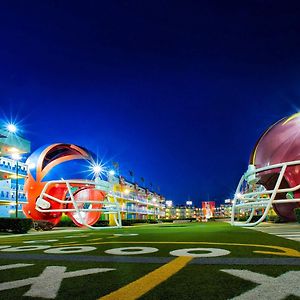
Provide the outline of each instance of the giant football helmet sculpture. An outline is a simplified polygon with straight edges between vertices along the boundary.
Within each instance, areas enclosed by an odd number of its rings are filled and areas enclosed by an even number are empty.
[[[31,218],[38,221],[47,221],[55,225],[60,221],[63,213],[70,217],[76,225],[92,228],[99,228],[93,226],[99,219],[102,214],[109,214],[114,217],[116,226],[120,228],[121,224],[119,205],[113,195],[108,202],[108,191],[104,192],[99,183],[99,177],[95,176],[93,169],[95,162],[90,152],[83,148],[72,144],[53,144],[41,147],[34,152],[27,160],[28,172],[24,188],[28,200],[27,204],[23,205],[23,211],[27,217]]]
[[[241,178],[237,188],[233,202],[232,209],[231,223],[234,225],[247,226],[255,226],[264,220],[272,206],[276,213],[281,217],[288,221],[295,221],[294,209],[300,206],[300,112],[289,117],[284,118],[273,125],[264,132],[257,142],[251,154],[248,170]],[[235,221],[235,215],[241,212],[249,213],[248,220],[244,223]],[[254,222],[251,222],[255,212],[261,210],[261,217]]]

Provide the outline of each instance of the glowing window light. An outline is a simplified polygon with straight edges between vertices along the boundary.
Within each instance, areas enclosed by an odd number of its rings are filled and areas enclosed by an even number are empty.
[[[21,158],[21,156],[17,153],[12,153],[11,157],[15,160],[20,160]]]

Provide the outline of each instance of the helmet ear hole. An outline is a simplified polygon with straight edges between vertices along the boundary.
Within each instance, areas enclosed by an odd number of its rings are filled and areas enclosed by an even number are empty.
[[[274,202],[273,206],[274,210],[279,216],[288,221],[293,221],[297,220],[295,218],[294,209],[298,207],[298,203],[281,203],[275,204]],[[275,186],[279,176],[279,173],[274,173],[270,174],[267,174],[262,176],[260,183],[265,186],[267,190],[273,190]],[[282,189],[291,188],[291,187],[286,177],[283,177],[279,189]],[[287,193],[277,193],[274,200],[279,199],[286,199],[287,197]]]

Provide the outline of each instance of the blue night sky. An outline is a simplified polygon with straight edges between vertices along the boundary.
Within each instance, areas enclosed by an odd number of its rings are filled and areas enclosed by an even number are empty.
[[[84,146],[98,153],[99,157],[108,162],[119,161],[122,174],[129,178],[128,170],[134,170],[137,181],[142,177],[156,189],[160,186],[161,193],[176,203],[183,203],[189,198],[199,205],[200,201],[209,199],[221,201],[233,194],[240,176],[246,169],[250,153],[257,139],[266,128],[283,117],[297,112],[300,104],[300,5],[298,1],[88,1],[46,1],[1,1],[0,8],[0,88],[1,118],[17,120],[23,130],[22,134],[32,141],[32,150],[46,143],[59,142],[73,143]]]

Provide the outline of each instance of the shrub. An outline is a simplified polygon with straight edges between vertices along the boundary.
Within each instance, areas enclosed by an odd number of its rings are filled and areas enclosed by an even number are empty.
[[[61,227],[77,227],[77,225],[67,216],[63,216],[60,221],[56,226]],[[109,225],[109,221],[107,220],[99,220],[92,226],[99,227],[105,227]]]
[[[63,216],[60,221],[56,226],[59,227],[76,227],[76,225],[69,217],[65,216]]]
[[[92,226],[101,227],[105,227],[109,226],[109,220],[99,220]]]
[[[296,218],[296,220],[299,224],[300,222],[300,208],[295,208],[294,211]]]
[[[55,225],[52,223],[48,221],[33,221],[33,228],[38,231],[42,230],[43,231],[47,231],[52,230]]]
[[[22,233],[26,233],[33,227],[33,223],[32,219],[27,219],[7,218],[0,218],[0,231],[3,232]]]
[[[129,219],[125,219],[123,220],[122,221],[122,226],[131,226],[134,222],[136,220]]]
[[[156,224],[159,222],[155,219],[148,219],[148,221],[147,219],[148,223],[152,224]]]
[[[133,224],[137,224],[146,223],[155,224],[159,222],[155,219],[125,219],[123,220],[122,221],[122,225],[125,226],[132,226]]]
[[[274,223],[286,223],[287,221],[283,218],[279,216],[276,216],[274,220]]]

